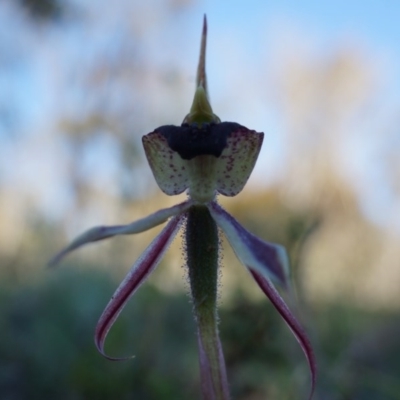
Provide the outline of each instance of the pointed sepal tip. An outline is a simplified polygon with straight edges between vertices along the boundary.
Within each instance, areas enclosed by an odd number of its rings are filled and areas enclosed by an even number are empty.
[[[207,79],[206,72],[206,58],[207,36],[207,20],[206,15],[204,15],[199,59],[196,77],[196,90],[190,112],[184,119],[183,123],[191,124],[195,123],[199,124],[208,123],[219,123],[221,122],[220,118],[213,113],[209,100]]]

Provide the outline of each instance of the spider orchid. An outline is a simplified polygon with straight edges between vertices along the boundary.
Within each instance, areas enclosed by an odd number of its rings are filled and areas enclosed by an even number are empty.
[[[89,229],[53,258],[51,265],[58,263],[65,255],[86,244],[119,235],[137,234],[168,221],[165,227],[142,254],[118,288],[100,317],[95,332],[95,343],[99,352],[108,359],[120,360],[105,354],[104,345],[108,332],[129,299],[154,270],[182,225],[185,225],[186,258],[196,321],[198,328],[199,355],[203,397],[207,399],[229,399],[229,393],[224,359],[218,333],[217,309],[218,254],[219,250],[218,227],[224,233],[239,260],[247,267],[256,282],[272,303],[290,328],[305,353],[311,373],[311,397],[314,390],[316,374],[316,365],[311,345],[304,331],[274,286],[275,283],[285,290],[289,287],[289,269],[286,251],[282,246],[263,241],[249,232],[232,216],[219,205],[216,199],[216,195],[234,196],[241,192],[253,169],[262,145],[264,135],[233,122],[223,122],[213,113],[208,97],[205,64],[207,24],[204,18],[199,63],[197,72],[195,96],[189,114],[185,117],[181,126],[168,125],[159,127],[142,138],[145,153],[155,179],[161,190],[168,195],[177,195],[187,190],[188,200],[169,208],[162,209],[144,218],[126,225],[100,226]]]

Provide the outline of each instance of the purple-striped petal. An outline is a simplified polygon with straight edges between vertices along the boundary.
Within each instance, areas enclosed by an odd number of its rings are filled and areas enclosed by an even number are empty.
[[[307,359],[311,375],[311,389],[309,399],[311,399],[314,392],[316,377],[316,362],[311,344],[305,332],[300,324],[294,316],[276,289],[271,282],[256,270],[252,268],[249,268],[252,275],[255,280],[285,321],[293,333],[300,345]]]
[[[244,265],[257,271],[263,276],[276,282],[284,287],[288,287],[288,279],[289,271],[287,254],[283,246],[263,241],[248,231],[240,225],[238,221],[225,210],[215,202],[210,202],[208,206],[210,212],[217,224],[223,231],[237,256]]]
[[[107,334],[129,299],[156,267],[178,231],[183,217],[184,216],[180,215],[173,218],[153,241],[136,262],[128,274],[118,288],[107,305],[98,322],[95,333],[95,343],[98,350],[103,356],[111,360],[121,360],[127,358],[116,358],[106,355],[104,351],[104,344]]]
[[[221,343],[218,334],[214,338],[215,342],[211,345],[218,347],[216,359],[210,359],[206,350],[204,340],[201,335],[200,330],[198,334],[199,360],[200,364],[201,382],[203,398],[209,400],[218,399],[225,400],[229,400],[229,390],[223,351]],[[219,393],[216,395],[215,386],[215,379],[219,384]],[[218,377],[214,376],[218,374]]]
[[[160,210],[146,217],[126,225],[106,226],[99,226],[90,229],[79,236],[68,246],[60,252],[49,262],[49,266],[53,266],[59,262],[69,253],[78,248],[89,243],[109,238],[118,235],[125,235],[134,234],[146,231],[164,222],[169,218],[182,213],[188,209],[193,203],[189,200],[172,207]]]

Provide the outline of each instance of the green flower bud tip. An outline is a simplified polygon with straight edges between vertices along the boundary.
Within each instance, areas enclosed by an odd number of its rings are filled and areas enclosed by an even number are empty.
[[[201,40],[200,53],[197,71],[196,82],[196,90],[190,112],[184,119],[183,123],[191,124],[195,123],[201,125],[205,123],[220,123],[221,121],[219,117],[214,114],[209,101],[206,72],[205,68],[206,58],[207,30],[207,20],[204,14],[202,36]]]

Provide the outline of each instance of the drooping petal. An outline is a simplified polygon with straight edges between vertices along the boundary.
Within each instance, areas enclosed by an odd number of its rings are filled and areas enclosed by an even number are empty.
[[[95,333],[95,343],[98,350],[103,356],[111,360],[121,360],[127,358],[116,358],[106,355],[104,351],[104,344],[107,334],[129,299],[156,267],[178,231],[180,226],[180,223],[184,217],[180,215],[173,218],[153,241],[135,263],[128,274],[117,289],[102,314],[98,322]]]
[[[144,218],[138,220],[130,224],[125,225],[107,226],[102,226],[94,227],[85,232],[72,241],[72,243],[60,252],[49,262],[49,266],[53,266],[59,262],[69,253],[78,248],[89,243],[109,238],[118,235],[125,235],[134,234],[146,231],[164,222],[169,218],[182,213],[188,209],[193,203],[189,200],[172,207],[160,210]]]
[[[252,275],[262,290],[269,299],[290,328],[300,345],[307,359],[311,375],[311,389],[309,399],[311,399],[315,388],[317,370],[315,358],[311,344],[305,332],[299,322],[294,316],[281,296],[271,282],[255,269],[249,268]]]
[[[207,204],[210,212],[217,224],[223,231],[237,256],[244,265],[257,271],[263,276],[276,282],[285,287],[288,285],[288,279],[289,271],[287,254],[283,246],[266,242],[260,239],[248,231],[230,214],[215,202]]]
[[[216,175],[217,179],[217,191],[223,195],[228,196],[234,196],[241,192],[251,174],[256,162],[263,142],[264,134],[248,129],[243,126],[237,124],[236,129],[231,132],[227,140],[227,145],[224,149],[218,160]]]

